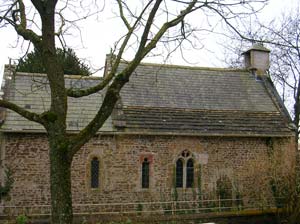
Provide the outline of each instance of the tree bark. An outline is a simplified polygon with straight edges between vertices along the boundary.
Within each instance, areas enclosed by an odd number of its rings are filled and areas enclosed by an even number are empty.
[[[39,49],[42,54],[42,58],[46,71],[51,91],[51,103],[50,110],[43,114],[44,124],[48,134],[50,165],[50,176],[51,208],[51,223],[60,224],[71,224],[73,219],[72,208],[71,183],[71,169],[72,157],[69,156],[69,143],[66,133],[67,96],[65,86],[64,74],[63,69],[57,58],[55,44],[55,6],[57,2],[56,0],[45,1],[39,0],[37,1],[32,1],[41,16],[42,26],[42,41]]]
[[[57,137],[49,136],[50,150],[49,149],[50,157],[50,169],[51,203],[51,223],[60,224],[71,224],[73,218],[72,207],[71,184],[71,165],[72,161],[67,155],[66,151],[67,147],[67,143],[63,141],[58,140]]]

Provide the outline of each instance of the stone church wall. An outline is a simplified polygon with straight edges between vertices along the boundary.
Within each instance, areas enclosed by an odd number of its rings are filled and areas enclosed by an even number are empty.
[[[244,203],[249,203],[262,192],[267,199],[272,198],[272,194],[267,178],[258,178],[260,173],[267,176],[273,160],[279,161],[281,169],[287,169],[283,172],[287,172],[293,168],[294,158],[294,149],[291,138],[261,138],[239,137],[204,137],[170,136],[122,135],[98,135],[91,140],[75,155],[72,165],[72,188],[75,211],[81,211],[80,204],[118,203],[167,201],[178,200],[178,201],[216,198],[220,192],[220,183],[227,188],[230,197],[234,198],[243,196]],[[2,135],[4,144],[1,150],[1,158],[5,165],[12,170],[14,183],[9,196],[2,202],[6,206],[37,206],[50,204],[48,144],[45,134],[11,134]],[[174,188],[175,166],[177,160],[181,155],[183,151],[188,151],[191,155],[194,162],[194,184],[192,188]],[[94,189],[90,188],[90,180],[91,160],[96,157],[99,161],[99,188]],[[150,165],[150,183],[148,189],[143,189],[141,183],[142,173],[141,169],[144,158],[148,158]]]

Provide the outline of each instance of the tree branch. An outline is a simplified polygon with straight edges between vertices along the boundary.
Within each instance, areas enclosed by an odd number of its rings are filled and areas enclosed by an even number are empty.
[[[151,26],[153,25],[153,21],[159,7],[162,2],[162,0],[157,0],[154,5],[149,15],[145,26],[144,31],[141,38],[141,43],[140,41],[139,47],[137,51],[136,55],[141,55],[142,51],[143,51],[146,44],[148,40],[148,36],[150,31]]]
[[[193,8],[197,2],[197,0],[196,0],[191,1],[184,11],[183,9],[178,16],[174,19],[170,21],[163,24],[163,25],[157,33],[147,45],[143,50],[143,52],[137,52],[136,56],[134,57],[145,57],[150,51],[156,47],[156,45],[160,39],[165,33],[168,29],[177,25],[182,22],[185,16],[195,10]],[[198,7],[196,8],[198,9],[204,6],[205,5],[202,5]],[[141,55],[138,54],[140,53]]]
[[[244,35],[233,25],[229,22],[225,15],[224,15],[217,9],[208,5],[205,6],[210,9],[219,15],[224,21],[234,32],[235,33],[242,39],[246,40],[247,41],[253,42],[253,41],[261,43],[269,44],[274,45],[285,47],[291,47],[290,43],[287,44],[276,42],[269,40],[264,40],[252,38],[250,38]]]
[[[21,21],[20,19],[20,25],[26,29],[27,25],[27,20],[25,12],[25,7],[23,1],[24,0],[18,0],[19,5],[20,17]]]
[[[36,122],[42,124],[46,123],[44,121],[39,114],[34,113],[24,109],[25,108],[20,107],[17,105],[13,103],[9,102],[5,100],[0,100],[0,107],[6,108],[11,110],[17,113],[27,119],[31,121],[32,121]]]
[[[16,1],[12,4],[11,5],[4,15],[0,17],[0,23],[4,20],[5,20],[11,24],[11,25],[15,24],[14,21],[13,21],[9,19],[7,18],[9,17],[7,17],[10,12],[11,12],[14,7],[18,2],[19,1]]]
[[[130,28],[127,33],[123,42],[122,43],[117,56],[116,57],[112,62],[112,65],[107,65],[111,67],[111,71],[104,77],[103,81],[98,84],[98,85],[85,89],[72,89],[74,88],[67,89],[67,96],[77,98],[90,95],[99,91],[100,91],[106,87],[115,76],[116,73],[123,54],[128,43],[131,37],[139,22],[141,21],[142,17],[147,9],[151,4],[152,1],[149,1],[148,3],[141,12],[139,16],[137,18],[135,22],[132,27],[130,25]]]
[[[99,129],[104,123],[111,114],[114,108],[115,104],[119,98],[119,93],[122,88],[129,80],[130,76],[139,64],[144,57],[154,48],[156,44],[167,30],[171,27],[175,26],[181,22],[188,13],[192,12],[193,8],[197,2],[197,0],[193,0],[177,17],[169,22],[164,23],[161,28],[158,32],[146,47],[141,47],[136,54],[134,59],[129,63],[123,71],[116,75],[113,81],[108,88],[101,106],[93,120],[77,135],[70,139],[70,146],[69,157],[71,158],[81,147],[86,141],[88,139],[95,135]],[[156,8],[152,10],[148,18],[147,22],[152,22],[159,5],[161,1],[159,0],[156,3]],[[146,38],[141,41],[141,45],[146,45],[147,38],[151,25],[147,23],[147,27],[143,34],[143,38]]]
[[[37,35],[36,33],[29,29],[24,28],[22,25],[17,25],[16,23],[15,28],[16,32],[26,40],[31,41],[37,49],[40,49],[41,47],[41,40],[42,40],[41,36]]]
[[[132,29],[129,23],[124,15],[123,9],[122,5],[121,0],[117,0],[117,1],[119,8],[120,16],[123,22],[124,23],[128,30],[131,30]]]
[[[33,31],[29,29],[27,29],[27,21],[24,3],[23,4],[23,0],[17,0],[12,4],[3,16],[0,16],[0,23],[4,20],[8,22],[11,26],[13,26],[16,31],[18,35],[22,36],[25,40],[31,41],[35,46],[37,48],[41,47],[40,46],[41,41],[41,37],[38,35]],[[20,13],[20,21],[18,25],[16,18],[15,19],[13,15],[13,20],[7,17],[9,12],[11,12],[11,11]],[[13,7],[17,5],[17,3],[19,7],[17,10],[13,10]]]

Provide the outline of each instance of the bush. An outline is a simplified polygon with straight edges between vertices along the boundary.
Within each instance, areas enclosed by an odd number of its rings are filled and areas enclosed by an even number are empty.
[[[19,215],[16,219],[17,224],[24,224],[28,223],[28,217],[25,215]]]
[[[62,68],[63,66],[64,74],[75,75],[80,75],[84,76],[91,75],[91,73],[89,67],[80,61],[80,60],[72,49],[62,49],[58,48],[56,49],[57,61],[61,64]],[[18,67],[17,65],[16,71],[20,72],[39,73],[44,73],[47,71],[46,70],[41,59],[42,57],[41,52],[37,51],[35,51],[27,54],[27,55],[24,59],[20,59],[18,62]]]

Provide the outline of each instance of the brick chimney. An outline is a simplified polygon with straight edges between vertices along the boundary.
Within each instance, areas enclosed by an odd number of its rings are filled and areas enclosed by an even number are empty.
[[[248,69],[253,71],[258,77],[264,75],[269,68],[270,64],[269,57],[270,50],[264,47],[263,44],[258,43],[254,43],[252,47],[243,53],[241,54],[244,55],[244,59],[245,67]]]

